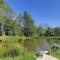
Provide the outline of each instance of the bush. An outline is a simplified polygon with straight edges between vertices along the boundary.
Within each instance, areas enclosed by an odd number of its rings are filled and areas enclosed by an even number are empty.
[[[14,48],[10,48],[5,54],[6,57],[8,57],[8,56],[13,58],[18,56],[23,55],[24,51],[23,52],[23,48],[13,47]]]
[[[10,36],[11,37],[6,36],[5,38],[4,36],[4,43],[16,43],[16,39],[17,41],[16,37]]]
[[[8,52],[8,56],[13,57],[19,56],[19,50],[15,48],[13,48]]]
[[[52,52],[52,50],[50,54],[51,55],[59,59],[60,59],[60,49],[57,50]]]
[[[16,57],[15,60],[36,60],[34,53],[30,53],[26,52],[25,53],[23,56]]]

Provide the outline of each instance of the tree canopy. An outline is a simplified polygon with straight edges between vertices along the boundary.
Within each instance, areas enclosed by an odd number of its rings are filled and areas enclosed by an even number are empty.
[[[14,35],[23,36],[29,37],[34,36],[60,36],[60,27],[52,28],[45,25],[46,26],[39,25],[41,26],[36,26],[34,22],[34,20],[30,14],[26,11],[22,12],[24,13],[22,14],[19,13],[18,15],[16,14],[14,15],[15,12],[13,11],[5,1],[6,0],[0,0],[0,35],[5,35],[3,34],[8,35],[12,35],[16,36]]]

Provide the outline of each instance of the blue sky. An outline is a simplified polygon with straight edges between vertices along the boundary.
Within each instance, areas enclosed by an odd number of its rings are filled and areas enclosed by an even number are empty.
[[[35,22],[35,24],[39,25],[40,24],[48,24],[53,27],[57,27],[55,26],[59,27],[58,26],[60,27],[60,0],[7,0],[7,2],[11,8],[15,11],[19,13],[23,13],[23,11],[28,11],[31,15],[33,18]]]

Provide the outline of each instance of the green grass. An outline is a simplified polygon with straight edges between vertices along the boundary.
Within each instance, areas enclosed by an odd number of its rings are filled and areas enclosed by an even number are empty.
[[[0,42],[0,60],[36,60],[35,57],[36,59],[34,52],[33,51],[29,51],[23,46],[24,40],[25,39],[27,38],[21,38],[17,36],[16,37],[10,36],[3,36],[5,37],[0,37],[0,40],[2,40],[2,42]]]

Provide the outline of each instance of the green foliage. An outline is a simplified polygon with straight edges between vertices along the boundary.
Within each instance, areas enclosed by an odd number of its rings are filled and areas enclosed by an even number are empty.
[[[25,36],[30,37],[34,36],[32,37],[36,36],[34,37],[39,36],[60,36],[60,28],[59,27],[53,28],[48,27],[48,25],[43,25],[45,26],[42,25],[38,27],[36,26],[35,25],[34,21],[30,14],[26,11],[25,10],[23,14],[17,14],[19,15],[15,14],[14,10],[13,12],[12,9],[7,5],[9,4],[4,3],[7,1],[5,0],[0,0],[0,9],[1,7],[0,12],[0,35],[14,36],[17,36],[15,35],[20,36]],[[14,18],[16,19],[13,19]]]
[[[19,36],[23,36],[23,30],[20,23],[18,19],[14,21],[14,30],[16,35]],[[18,26],[18,30],[17,28]]]
[[[19,56],[19,55],[21,51],[17,48],[11,48],[7,54],[8,56],[13,57]]]
[[[9,36],[10,37],[6,36],[5,37],[1,39],[3,39],[3,43],[4,44],[0,45],[0,60],[21,60],[19,59],[24,60],[35,60],[35,58],[36,58],[34,53],[32,52],[34,51],[28,52],[28,48],[27,50],[25,46],[24,48],[22,43],[21,45],[22,41],[25,41],[20,37],[19,37],[15,36],[17,37]],[[33,42],[32,39],[31,41]],[[26,38],[25,37],[25,39],[26,39]],[[21,42],[18,42],[19,41]],[[30,44],[31,44],[31,43],[30,42]]]
[[[38,37],[43,36],[60,36],[60,28],[59,27],[57,28],[53,28],[47,27],[47,28],[44,26],[45,27],[41,26],[40,26],[36,28],[35,23],[34,25],[34,21],[30,14],[26,11],[22,14],[20,15],[19,13],[18,16],[14,15],[13,17],[13,13],[14,13],[10,8],[5,2],[5,0],[0,0],[0,9],[1,7],[0,12],[0,36],[5,35],[7,35],[3,38],[3,42],[0,47],[0,58],[3,57],[5,57],[0,60],[35,60],[35,54],[30,52],[33,52],[34,52],[36,48],[36,47],[41,45],[47,41],[47,42],[51,43],[56,42],[52,40],[54,39],[50,39],[50,42],[48,39],[48,41],[45,39],[43,38],[41,39]],[[55,52],[54,54],[56,57],[56,54],[59,56],[60,56],[59,50],[58,50],[55,55]],[[26,48],[27,51],[25,51]],[[27,52],[28,50],[29,52]],[[17,19],[14,19],[15,18]],[[24,37],[25,36],[27,37]]]
[[[55,44],[51,46],[49,50],[49,54],[59,59],[60,59],[60,48],[58,44]]]
[[[37,28],[37,32],[38,36],[43,36],[46,30],[44,30],[46,29],[40,26]]]
[[[57,50],[50,53],[50,54],[55,57],[59,59],[60,59],[60,49]]]
[[[12,58],[10,57],[0,58],[0,60],[36,60],[35,54],[33,53],[29,53],[25,52],[27,53],[23,56],[19,56]]]
[[[36,60],[35,54],[31,52],[29,53],[25,51],[25,54],[23,56],[19,56],[13,59],[20,60]]]
[[[0,58],[0,60],[14,60],[14,59],[10,57],[5,57],[7,58]]]
[[[34,53],[26,53],[24,57],[25,59],[26,60],[35,60],[35,56]]]
[[[37,33],[36,32],[35,30],[36,30],[33,19],[31,17],[28,13],[28,12],[25,11],[23,17],[24,21],[23,22],[23,29],[24,35],[28,37],[29,36],[33,36]]]
[[[20,60],[21,59],[21,60],[36,60],[35,54],[31,52],[28,52],[26,50],[24,50],[22,48],[13,48],[11,50],[10,49],[8,53],[6,53],[6,55],[2,55],[2,54],[5,54],[6,50],[5,51],[4,50],[2,51],[2,49],[0,50],[0,53],[1,55],[0,55],[0,58],[1,60],[5,60],[6,59],[6,60]],[[4,53],[3,52],[4,51]],[[4,57],[3,57],[4,56]]]
[[[58,28],[54,28],[55,37],[56,36],[60,36],[60,27],[56,27]]]
[[[54,29],[53,29],[49,27],[46,31],[44,35],[47,36],[54,36]]]
[[[4,3],[4,0],[0,0],[0,4]]]
[[[15,43],[16,41],[16,37],[10,36],[11,37],[5,36],[4,39],[4,43],[7,43],[5,44],[10,43]]]

